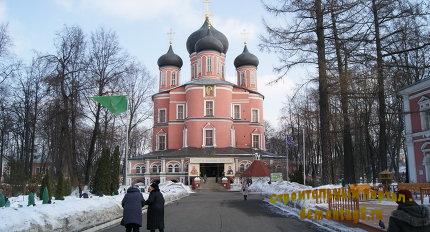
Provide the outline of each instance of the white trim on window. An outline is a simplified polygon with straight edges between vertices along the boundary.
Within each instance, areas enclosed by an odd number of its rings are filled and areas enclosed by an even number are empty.
[[[251,111],[251,123],[259,123],[260,121],[260,114],[259,109],[255,108],[252,108]],[[254,111],[257,111],[257,120],[254,120]]]
[[[206,65],[207,69],[206,71],[207,73],[211,73],[212,71],[212,59],[211,57],[207,57],[206,60]]]
[[[241,118],[241,105],[239,104],[234,104],[233,102],[232,107],[232,118],[235,120],[240,120]],[[237,116],[239,117],[236,117],[236,114],[235,107],[238,106],[238,114]]]
[[[240,86],[244,86],[246,82],[245,77],[245,73],[242,71],[240,71],[239,74],[239,84]]]
[[[179,120],[184,120],[186,117],[186,109],[185,104],[176,104],[176,119]],[[179,108],[182,107],[182,117],[179,117]]]
[[[159,133],[161,134],[157,134],[156,139],[156,150],[160,151],[161,150],[167,150],[167,135],[164,133]],[[163,137],[164,137],[164,149],[161,149],[160,144],[160,138]]]
[[[203,128],[203,145],[201,146],[206,147],[216,147],[216,129],[214,128]],[[206,140],[207,139],[206,135],[206,131],[212,131],[212,145],[208,145]]]
[[[255,86],[257,84],[256,77],[256,71],[252,70],[251,72],[250,70],[250,84]]]
[[[259,134],[253,134],[255,133],[251,134],[251,144],[252,148],[257,149],[261,149],[262,147],[261,140],[262,142],[261,137],[261,135]],[[256,145],[254,139],[254,137],[258,137],[258,142],[257,140],[258,146],[254,146]]]
[[[177,75],[175,71],[172,71],[171,76],[171,86],[176,86],[177,84]]]
[[[159,110],[158,108],[157,122],[160,123],[166,123],[167,121],[167,112],[166,108],[160,108]],[[160,118],[161,112],[162,111],[164,111],[164,121],[161,121],[161,116]]]
[[[204,100],[204,116],[207,117],[213,117],[215,114],[215,104],[214,100]],[[210,115],[206,114],[208,113],[207,110],[207,102],[212,102],[212,114]]]
[[[161,73],[161,81],[160,82],[162,86],[165,86],[166,84],[166,72],[164,71],[160,71]]]

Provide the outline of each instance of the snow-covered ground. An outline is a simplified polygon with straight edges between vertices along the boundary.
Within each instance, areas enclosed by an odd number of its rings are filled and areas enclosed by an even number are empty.
[[[125,194],[122,187],[119,195],[98,197],[99,196],[91,196],[87,199],[76,197],[73,193],[62,201],[53,200],[51,204],[47,204],[43,205],[41,200],[36,200],[36,206],[27,207],[27,195],[10,198],[11,203],[11,207],[5,208],[0,208],[0,231],[80,231],[118,218],[122,216],[122,211],[121,202]],[[166,182],[160,185],[160,189],[164,196],[166,203],[187,196],[192,192],[189,187],[179,183]],[[143,197],[147,199],[148,193],[142,193]]]

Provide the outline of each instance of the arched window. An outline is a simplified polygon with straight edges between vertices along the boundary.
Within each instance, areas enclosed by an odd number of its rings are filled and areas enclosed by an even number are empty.
[[[239,172],[244,172],[245,170],[245,164],[241,163],[243,164],[240,164],[239,168]]]
[[[195,76],[195,65],[192,64],[191,67],[191,77],[194,78]]]
[[[136,167],[136,172],[137,174],[141,173],[141,167],[139,166]]]
[[[164,86],[166,85],[166,72],[162,71],[161,72],[161,85]]]
[[[176,77],[176,72],[172,72],[171,81],[171,85],[174,86],[175,86],[177,82]]]
[[[240,86],[244,86],[245,84],[245,73],[244,72],[240,72],[240,76],[239,83]]]
[[[173,166],[174,165],[170,164],[168,166],[168,172],[170,173],[174,172]]]
[[[206,59],[207,65],[207,72],[212,72],[212,61],[211,57],[207,57],[207,61]]]
[[[202,72],[202,64],[200,63],[202,63],[200,59],[197,61],[197,64],[198,74],[201,74]]]
[[[174,172],[177,173],[180,171],[179,166],[179,164],[175,164],[174,167]]]
[[[159,173],[161,170],[161,165],[157,164],[154,164],[152,167],[152,173]]]
[[[189,164],[187,162],[184,166],[184,172],[188,172],[188,168]]]

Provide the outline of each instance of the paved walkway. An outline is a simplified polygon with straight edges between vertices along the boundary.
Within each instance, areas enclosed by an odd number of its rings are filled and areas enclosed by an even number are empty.
[[[301,232],[322,230],[312,225],[293,217],[289,217],[275,213],[269,205],[261,200],[258,195],[250,195],[248,201],[244,202],[241,193],[235,192],[222,192],[200,191],[171,204],[167,205],[165,209],[165,232],[263,232],[261,231],[274,232],[299,231]],[[116,232],[125,231],[124,227],[117,225],[105,230],[107,232]],[[143,222],[144,226],[140,231],[146,231],[146,213],[143,217]]]

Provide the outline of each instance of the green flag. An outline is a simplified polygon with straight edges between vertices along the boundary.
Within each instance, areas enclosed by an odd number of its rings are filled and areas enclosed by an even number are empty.
[[[113,114],[119,114],[124,112],[127,111],[127,104],[128,106],[127,100],[127,96],[122,95],[119,95],[115,96],[96,96],[92,97],[93,100],[99,103]]]

